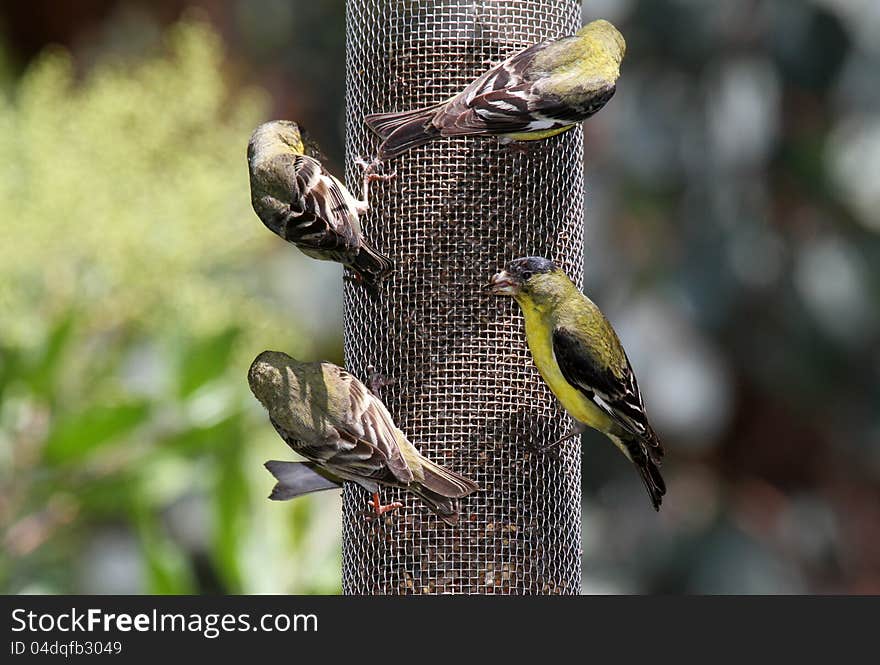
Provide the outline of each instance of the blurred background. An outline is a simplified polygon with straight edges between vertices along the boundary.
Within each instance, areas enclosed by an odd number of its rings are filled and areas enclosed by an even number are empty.
[[[0,590],[6,593],[338,593],[340,498],[332,492],[278,505],[265,500],[273,482],[261,462],[286,454],[243,380],[250,361],[264,347],[341,363],[341,297],[338,266],[310,261],[266,232],[250,209],[244,146],[254,125],[273,116],[299,119],[322,145],[332,171],[343,172],[344,0],[85,0],[75,3],[32,0],[0,6]],[[880,92],[880,5],[872,0],[757,0],[713,4],[681,0],[593,0],[585,3],[584,18],[607,17],[619,26],[629,42],[618,93],[607,109],[586,123],[588,292],[615,324],[636,369],[651,417],[667,448],[667,502],[655,516],[631,468],[601,435],[584,435],[584,593],[880,593]]]

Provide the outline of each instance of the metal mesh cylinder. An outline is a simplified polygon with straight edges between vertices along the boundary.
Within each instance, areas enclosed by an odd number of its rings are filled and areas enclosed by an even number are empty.
[[[393,380],[381,395],[400,428],[426,456],[474,479],[483,490],[462,500],[460,523],[452,528],[439,520],[412,495],[385,490],[382,501],[402,500],[406,507],[379,520],[365,520],[366,492],[346,483],[343,522],[343,592],[351,594],[441,593],[578,593],[580,588],[580,452],[576,441],[542,454],[529,448],[560,438],[570,425],[534,367],[525,343],[521,317],[513,300],[490,296],[484,286],[495,271],[517,256],[542,254],[559,262],[577,284],[582,278],[583,236],[582,134],[580,127],[518,154],[488,138],[442,139],[410,151],[387,166],[397,171],[396,181],[376,184],[371,193],[372,210],[363,220],[365,234],[378,249],[394,258],[397,268],[374,301],[359,286],[347,284],[343,295],[346,367],[363,378],[369,365]],[[533,43],[574,33],[579,26],[579,2],[562,0],[349,0],[347,4],[347,173],[350,187],[359,185],[360,172],[353,158],[374,155],[378,142],[362,122],[366,113],[407,109],[439,102],[454,94],[492,64]]]

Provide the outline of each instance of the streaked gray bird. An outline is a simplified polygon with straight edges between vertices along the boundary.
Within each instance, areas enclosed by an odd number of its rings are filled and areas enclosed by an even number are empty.
[[[613,96],[626,46],[623,35],[606,20],[596,20],[581,28],[575,35],[534,45],[512,56],[483,74],[452,98],[434,106],[398,113],[382,113],[365,116],[366,125],[383,140],[378,151],[379,159],[391,159],[414,147],[442,137],[491,135],[500,136],[504,142],[541,140],[569,130],[601,109]]]
[[[338,179],[326,171],[317,157],[317,149],[306,141],[297,123],[282,120],[265,123],[256,128],[250,139],[247,152],[253,209],[266,227],[285,240],[294,244],[304,253],[313,258],[339,262],[353,272],[357,280],[372,288],[393,270],[393,261],[370,247],[362,237],[359,216],[368,210],[368,188],[371,181],[389,179],[394,175],[379,175],[373,172],[373,165],[358,161],[364,168],[362,200],[356,199]]]
[[[361,382],[342,368],[327,362],[302,363],[281,352],[264,351],[252,363],[248,375],[251,390],[268,412],[270,420],[278,433],[294,451],[310,461],[302,463],[271,461],[265,465],[278,481],[270,498],[281,500],[288,499],[310,492],[337,487],[344,481],[355,482],[373,495],[371,505],[377,516],[400,507],[401,503],[381,504],[379,498],[381,485],[402,488],[416,495],[445,522],[453,525],[458,519],[457,500],[479,490],[474,482],[423,457],[397,427],[383,403]]]

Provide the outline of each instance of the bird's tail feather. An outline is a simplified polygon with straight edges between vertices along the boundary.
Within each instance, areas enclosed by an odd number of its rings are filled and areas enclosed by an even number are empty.
[[[654,509],[659,511],[662,499],[666,492],[666,487],[660,471],[660,459],[662,455],[662,449],[658,442],[649,449],[644,442],[636,437],[629,437],[620,439],[619,446],[635,465],[651,499]]]
[[[454,498],[461,498],[481,489],[475,482],[453,471],[422,457],[421,462],[424,478],[420,483],[423,487],[443,497]]]
[[[458,499],[479,490],[478,485],[469,479],[419,455],[419,462],[421,466],[423,476],[417,483],[413,483],[407,488],[421,498],[429,508],[448,524],[455,524],[458,520]]]
[[[458,522],[458,500],[453,498],[447,497],[422,487],[416,488],[411,486],[409,489],[423,501],[429,509],[447,524],[454,525]]]
[[[429,142],[440,135],[440,131],[431,124],[431,119],[446,102],[434,106],[398,113],[384,113],[365,116],[366,125],[383,140],[378,150],[378,158],[384,160],[396,157],[412,148]]]
[[[271,460],[264,464],[277,481],[269,498],[273,500],[287,500],[313,492],[340,488],[339,482],[323,475],[317,471],[314,464],[307,462],[291,462]]]
[[[389,274],[393,271],[394,265],[393,261],[388,257],[379,253],[364,243],[362,244],[359,252],[350,266],[363,280],[369,288],[375,289],[380,282]]]
[[[654,509],[659,511],[662,499],[666,492],[666,487],[660,472],[659,465],[652,460],[646,458],[644,464],[637,463],[637,468],[651,499]]]

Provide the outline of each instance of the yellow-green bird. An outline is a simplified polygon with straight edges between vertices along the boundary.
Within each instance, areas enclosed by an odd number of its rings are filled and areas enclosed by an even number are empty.
[[[514,297],[523,312],[527,342],[536,365],[545,381],[576,423],[574,430],[562,440],[580,433],[588,426],[606,434],[635,465],[649,493],[654,508],[658,511],[666,489],[660,470],[663,448],[648,420],[635,375],[624,350],[612,326],[596,305],[579,290],[563,271],[550,260],[539,257],[524,257],[512,261],[506,269],[493,276],[490,283],[494,294]]]
[[[372,289],[394,269],[391,259],[375,251],[362,236],[359,217],[368,210],[368,186],[371,181],[390,179],[394,174],[382,175],[374,174],[372,165],[358,161],[364,168],[362,199],[358,199],[334,176],[323,167],[316,147],[306,139],[300,127],[294,122],[282,120],[265,123],[256,128],[249,141],[247,153],[253,210],[268,229],[285,240],[294,244],[304,253],[313,258],[341,263],[354,273],[357,280]]]
[[[613,96],[626,46],[624,38],[612,24],[605,20],[596,20],[581,28],[575,35],[534,45],[512,56],[483,74],[452,98],[433,106],[400,113],[381,113],[366,116],[365,123],[383,140],[377,152],[380,159],[391,159],[412,148],[440,137],[487,135],[501,136],[503,142],[541,140],[568,130],[599,111]]]
[[[474,482],[423,457],[397,427],[383,403],[360,381],[342,368],[327,362],[300,362],[282,352],[264,351],[253,361],[247,377],[252,392],[265,408],[276,431],[294,451],[310,461],[305,463],[270,461],[265,464],[278,482],[270,498],[284,500],[310,492],[337,487],[344,481],[354,482],[373,494],[372,506],[377,516],[400,507],[401,503],[381,504],[379,498],[380,486],[400,487],[415,494],[446,523],[455,524],[458,518],[457,500],[479,489]]]

